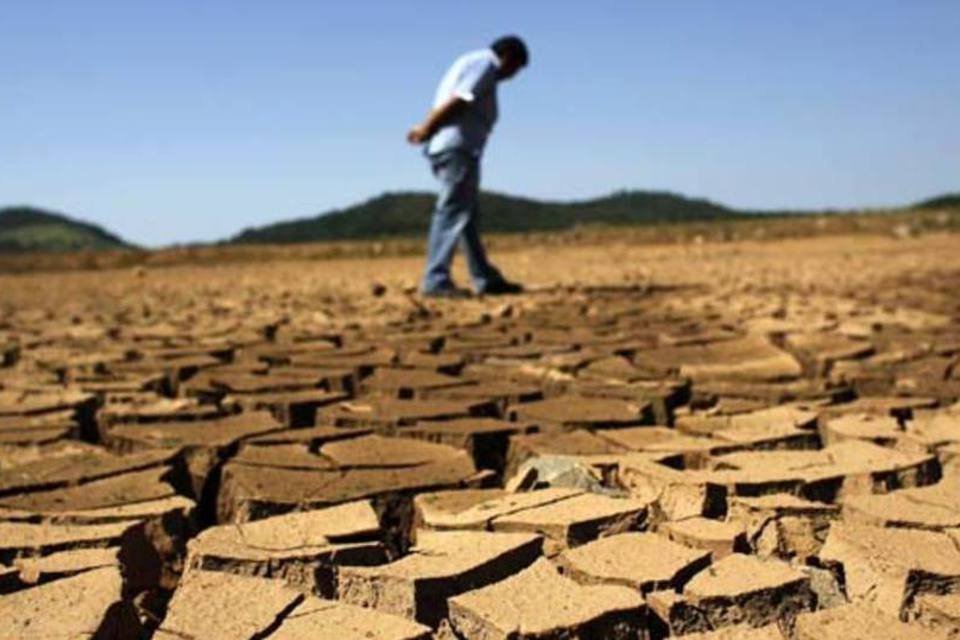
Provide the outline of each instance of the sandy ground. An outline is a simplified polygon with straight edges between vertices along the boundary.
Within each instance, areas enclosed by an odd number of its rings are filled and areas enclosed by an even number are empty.
[[[509,277],[533,287],[624,285],[703,285],[718,293],[740,292],[823,292],[859,294],[867,290],[883,295],[883,285],[893,280],[915,279],[918,284],[960,270],[960,239],[952,233],[902,240],[885,237],[852,236],[765,242],[645,246],[614,244],[608,246],[532,248],[491,256]],[[232,264],[219,267],[176,266],[157,269],[136,268],[106,271],[0,276],[0,303],[8,309],[40,308],[63,311],[90,308],[102,303],[125,305],[165,301],[200,305],[260,300],[274,312],[295,306],[323,305],[324,299],[364,303],[374,283],[386,284],[390,298],[417,284],[422,266],[422,258],[386,258],[374,260],[343,260]],[[458,283],[469,285],[461,260],[457,261],[454,272]]]

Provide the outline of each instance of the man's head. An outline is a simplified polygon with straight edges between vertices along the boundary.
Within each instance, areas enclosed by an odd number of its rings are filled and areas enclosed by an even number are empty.
[[[528,65],[529,61],[529,52],[526,45],[522,39],[514,35],[507,35],[499,38],[492,43],[491,48],[495,53],[500,61],[500,68],[499,75],[500,79],[508,79],[512,77],[522,68]]]

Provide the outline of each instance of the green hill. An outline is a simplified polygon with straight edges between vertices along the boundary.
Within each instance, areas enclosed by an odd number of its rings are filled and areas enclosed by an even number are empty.
[[[561,230],[584,224],[628,225],[707,220],[748,215],[702,199],[691,199],[666,192],[622,191],[597,199],[569,202],[543,201],[494,193],[483,193],[480,198],[481,224],[483,230],[493,232],[515,232]],[[425,192],[399,192],[386,194],[347,208],[328,212],[312,217],[282,222],[245,230],[226,242],[247,244],[260,243],[289,243],[421,235],[427,231],[435,196]]]
[[[72,219],[64,215],[32,207],[20,206],[0,208],[0,253],[41,252],[54,252],[84,250],[97,250],[131,248],[129,244],[98,226]]]
[[[960,209],[960,193],[951,193],[928,199],[915,204],[913,208],[918,209]]]

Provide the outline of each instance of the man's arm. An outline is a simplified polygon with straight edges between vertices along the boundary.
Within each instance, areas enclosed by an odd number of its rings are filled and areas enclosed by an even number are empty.
[[[410,129],[407,135],[407,140],[412,144],[420,144],[430,139],[440,127],[447,123],[461,111],[468,102],[459,96],[453,96],[446,102],[429,113],[424,121]]]

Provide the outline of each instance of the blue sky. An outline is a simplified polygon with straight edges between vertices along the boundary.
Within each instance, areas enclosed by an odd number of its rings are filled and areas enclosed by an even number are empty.
[[[501,89],[501,118],[485,159],[484,188],[537,197],[564,199],[591,197],[622,188],[669,190],[739,206],[760,208],[895,205],[960,188],[960,3],[955,0],[787,0],[541,1],[283,1],[7,0],[0,9],[0,204],[35,204],[90,219],[144,245],[223,238],[247,227],[345,206],[387,190],[434,187],[422,157],[403,140],[407,128],[423,117],[439,77],[455,56],[510,31],[523,35],[532,49],[532,67]]]

